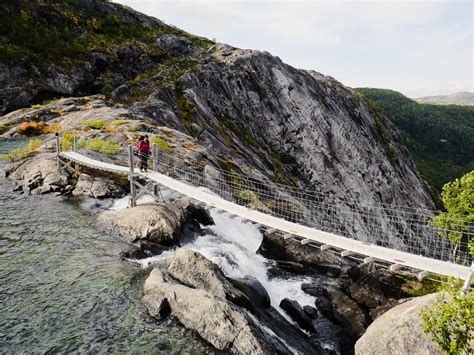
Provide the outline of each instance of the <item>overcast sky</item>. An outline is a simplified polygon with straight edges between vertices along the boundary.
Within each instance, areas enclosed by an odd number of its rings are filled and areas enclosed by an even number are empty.
[[[334,77],[346,85],[353,87],[372,87],[393,89],[412,97],[454,93],[458,91],[474,91],[473,66],[473,4],[471,0],[408,0],[398,1],[322,0],[315,1],[223,0],[116,0],[139,11],[158,18],[187,31],[238,47],[265,50],[280,57],[283,61],[297,68],[312,69]]]

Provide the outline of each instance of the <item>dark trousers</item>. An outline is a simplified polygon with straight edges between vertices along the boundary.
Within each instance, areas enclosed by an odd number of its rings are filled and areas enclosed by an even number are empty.
[[[139,154],[140,160],[140,170],[147,170],[147,168],[148,154],[144,152],[140,152]]]

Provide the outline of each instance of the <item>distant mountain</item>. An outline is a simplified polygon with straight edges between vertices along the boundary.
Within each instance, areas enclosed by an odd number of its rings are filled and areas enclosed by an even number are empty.
[[[424,177],[439,192],[444,184],[461,176],[474,169],[474,107],[462,106],[437,106],[426,104],[420,104],[395,91],[379,89],[360,88],[355,90],[364,95],[367,100],[389,117],[402,133],[403,138],[413,156],[418,169]]]
[[[459,92],[450,95],[440,96],[432,96],[422,97],[414,99],[416,102],[420,103],[438,105],[457,105],[470,106],[474,106],[474,93],[470,92]]]

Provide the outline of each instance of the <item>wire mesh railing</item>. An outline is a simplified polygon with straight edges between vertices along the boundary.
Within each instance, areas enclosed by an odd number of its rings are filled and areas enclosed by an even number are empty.
[[[321,191],[308,191],[262,179],[216,167],[205,160],[193,160],[175,153],[171,154],[160,151],[154,155],[141,153],[148,162],[148,168],[156,167],[157,172],[178,180],[187,182],[197,187],[205,188],[224,199],[249,208],[308,227],[388,248],[436,259],[464,265],[471,265],[472,257],[469,252],[474,233],[474,223],[469,223],[461,216],[452,216],[450,222],[451,229],[440,228],[432,223],[433,218],[443,212],[427,209],[385,204],[364,205],[353,199]],[[85,139],[80,139],[74,143],[76,152],[98,160],[122,166],[128,166],[129,157],[128,146],[116,145],[112,152],[106,152],[96,149]],[[140,159],[137,154],[133,161],[138,172]],[[456,243],[451,242],[453,235],[459,237]]]

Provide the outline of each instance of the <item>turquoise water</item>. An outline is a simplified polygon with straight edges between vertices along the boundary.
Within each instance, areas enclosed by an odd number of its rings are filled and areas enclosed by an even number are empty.
[[[212,350],[190,332],[170,320],[160,323],[148,317],[140,305],[141,289],[147,272],[134,263],[120,259],[119,254],[130,246],[113,235],[101,233],[96,226],[93,213],[85,210],[77,203],[53,195],[37,196],[22,195],[12,192],[14,184],[0,177],[0,353],[126,353],[204,353]],[[0,142],[0,154],[18,144],[14,142]],[[0,170],[5,163],[0,161]]]

